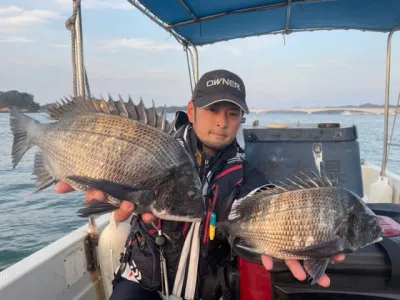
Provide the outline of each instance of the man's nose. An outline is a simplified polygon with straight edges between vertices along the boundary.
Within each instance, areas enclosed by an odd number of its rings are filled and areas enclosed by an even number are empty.
[[[217,126],[220,127],[225,128],[227,127],[228,119],[225,113],[223,112],[221,112],[217,114]]]

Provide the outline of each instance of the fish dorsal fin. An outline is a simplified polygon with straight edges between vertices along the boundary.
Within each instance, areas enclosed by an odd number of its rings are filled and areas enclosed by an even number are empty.
[[[255,205],[257,205],[258,201],[254,201],[254,197],[260,197],[258,196],[266,197],[272,195],[276,195],[291,191],[314,188],[335,187],[339,187],[338,180],[333,175],[331,179],[323,172],[321,172],[321,177],[312,171],[309,172],[313,175],[307,175],[304,171],[299,171],[289,176],[285,177],[281,180],[263,185],[253,190],[243,197],[235,201],[232,206],[229,218],[231,220],[248,215],[246,212],[252,211]]]
[[[166,128],[166,106],[164,106],[160,115],[157,116],[157,127],[161,129],[163,132]]]
[[[84,99],[81,97],[73,97],[61,99],[61,103],[57,102],[46,109],[52,119],[57,120],[85,113],[101,113],[117,115],[129,118],[159,129],[171,135],[174,135],[176,131],[175,126],[176,116],[172,122],[167,121],[166,116],[166,108],[165,105],[161,113],[157,113],[154,101],[152,103],[152,107],[146,108],[141,97],[139,104],[135,105],[130,96],[127,102],[124,101],[120,94],[118,100],[114,100],[109,94],[109,98],[107,102],[101,95],[101,99],[95,98],[93,97]]]
[[[157,115],[154,100],[152,100],[152,106],[146,111],[147,113],[148,124],[154,127],[157,125]]]
[[[230,213],[228,217],[228,220],[234,220],[246,218],[248,215],[249,217],[249,212],[255,211],[254,210],[254,206],[259,204],[255,201],[254,200],[251,194],[248,195],[233,202]]]
[[[286,192],[290,192],[298,190],[315,188],[334,187],[338,186],[337,182],[326,175],[326,173],[321,172],[321,177],[311,171],[309,172],[313,175],[308,175],[304,172],[298,170],[297,174],[292,174],[291,176],[285,177],[281,180],[276,180],[276,183],[272,182],[258,187],[259,188],[254,189],[245,196],[233,202],[231,210],[228,219],[231,220],[247,218],[250,211],[256,211],[260,210],[256,206],[262,202],[260,196],[262,198],[273,195],[278,195]]]
[[[281,180],[276,180],[276,183],[272,182],[274,187],[272,190],[270,185],[267,191],[263,188],[259,189],[257,193],[262,192],[266,193],[274,194],[291,191],[302,189],[318,188],[331,187],[339,187],[338,181],[333,174],[331,179],[325,172],[321,171],[321,175],[317,175],[314,171],[310,170],[311,176],[302,171],[298,171],[289,176],[285,177]]]

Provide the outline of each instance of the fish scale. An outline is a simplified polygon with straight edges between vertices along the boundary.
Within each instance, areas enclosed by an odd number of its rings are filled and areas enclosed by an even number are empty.
[[[57,105],[49,108],[50,115],[57,122],[43,124],[14,110],[11,111],[10,125],[14,136],[13,153],[13,168],[17,165],[25,152],[34,144],[42,150],[36,154],[34,173],[40,186],[36,189],[39,191],[60,180],[64,180],[77,190],[83,192],[93,188],[103,191],[107,197],[106,201],[96,201],[87,204],[86,208],[80,210],[82,216],[106,212],[118,209],[121,200],[128,200],[136,204],[136,208],[139,213],[148,211],[161,218],[179,221],[191,221],[200,220],[206,210],[201,191],[201,182],[192,159],[184,148],[176,139],[170,125],[165,118],[165,109],[161,116],[154,112],[156,108],[146,109],[141,101],[137,106],[130,102],[124,103],[119,101],[117,105],[112,101],[107,103],[101,100],[93,98],[86,100],[79,98],[73,98],[62,105]]]
[[[243,256],[248,252],[271,256],[278,259],[299,259],[311,266],[310,275],[313,284],[322,276],[331,257],[342,252],[352,252],[368,245],[379,241],[383,235],[383,231],[375,215],[356,194],[335,184],[323,175],[319,177],[309,176],[303,173],[301,178],[294,176],[286,181],[290,183],[282,183],[271,188],[271,184],[258,188],[247,196],[234,202],[228,221],[224,221],[217,224],[217,230],[227,237],[233,248]]]
[[[86,119],[87,115],[82,115],[61,124],[51,125],[44,130],[44,134],[38,142],[38,146],[44,151],[50,150],[49,159],[58,161],[59,168],[53,170],[55,176],[62,179],[73,172],[78,175],[103,178],[112,181],[118,181],[122,183],[128,183],[134,181],[141,185],[140,179],[149,177],[158,169],[166,169],[172,162],[168,159],[165,160],[166,166],[161,164],[159,159],[154,159],[149,151],[150,145],[142,142],[140,146],[134,143],[136,135],[132,135],[132,143],[127,138],[115,137],[116,131],[107,133],[105,139],[99,128],[105,125],[100,122],[94,132],[90,132],[90,127],[84,131],[80,130],[78,131],[74,130],[75,122],[82,126],[88,123],[79,119]],[[70,131],[60,134],[47,136],[46,132],[54,131],[54,127],[63,126],[68,126],[68,123],[72,124]],[[129,164],[131,160],[135,158],[132,153],[143,158],[143,164],[137,165]],[[74,155],[74,153],[96,153],[95,157],[85,155],[85,159],[78,155]],[[105,160],[105,167],[97,163]],[[136,169],[129,169],[130,165]],[[108,125],[114,124],[110,121]],[[113,153],[110,159],[111,150]],[[157,147],[157,141],[154,146]]]

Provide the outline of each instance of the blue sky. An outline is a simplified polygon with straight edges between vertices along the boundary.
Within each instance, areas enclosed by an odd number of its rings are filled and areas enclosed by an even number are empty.
[[[282,35],[257,37],[224,42],[199,48],[201,74],[212,69],[225,68],[237,73],[245,81],[249,106],[254,108],[329,105],[373,103],[380,104],[384,103],[386,46],[387,34],[352,31],[319,32],[291,34],[284,39]],[[152,98],[157,105],[185,105],[191,96],[185,54],[172,36],[153,23],[124,0],[82,0],[85,61],[93,95],[131,96],[135,102],[142,96],[145,103],[150,105]],[[0,91],[15,89],[33,94],[37,102],[44,104],[72,94],[72,83],[70,49],[70,34],[64,24],[71,13],[72,0],[2,0],[0,6]],[[392,60],[391,103],[395,105],[400,86],[399,50],[400,39],[395,33],[393,41]]]

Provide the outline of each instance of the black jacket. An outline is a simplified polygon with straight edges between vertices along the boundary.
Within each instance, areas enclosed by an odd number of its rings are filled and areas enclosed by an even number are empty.
[[[228,273],[235,272],[235,258],[226,239],[217,234],[213,240],[209,239],[208,217],[213,211],[217,216],[217,221],[225,220],[229,214],[231,206],[234,200],[246,194],[256,187],[265,183],[262,174],[255,173],[254,169],[243,159],[243,152],[235,141],[230,145],[211,157],[206,165],[204,158],[198,166],[199,174],[203,184],[203,195],[205,195],[208,212],[202,223],[201,234],[201,244],[198,271],[197,289],[195,297],[205,299],[219,299],[223,293],[225,299],[229,299],[233,283],[227,280]],[[155,243],[157,232],[151,225],[141,223],[140,219],[131,225],[143,228],[140,238],[135,240],[132,244],[131,262],[130,267],[140,271],[139,283],[145,288],[151,290],[160,289],[161,281],[159,259],[160,261],[159,250]],[[187,223],[156,219],[154,224],[170,237],[162,247],[167,263],[167,272],[170,292],[172,290],[183,244],[189,227]],[[196,154],[202,147],[196,136],[190,123],[183,122],[181,129],[177,138],[196,162]]]

